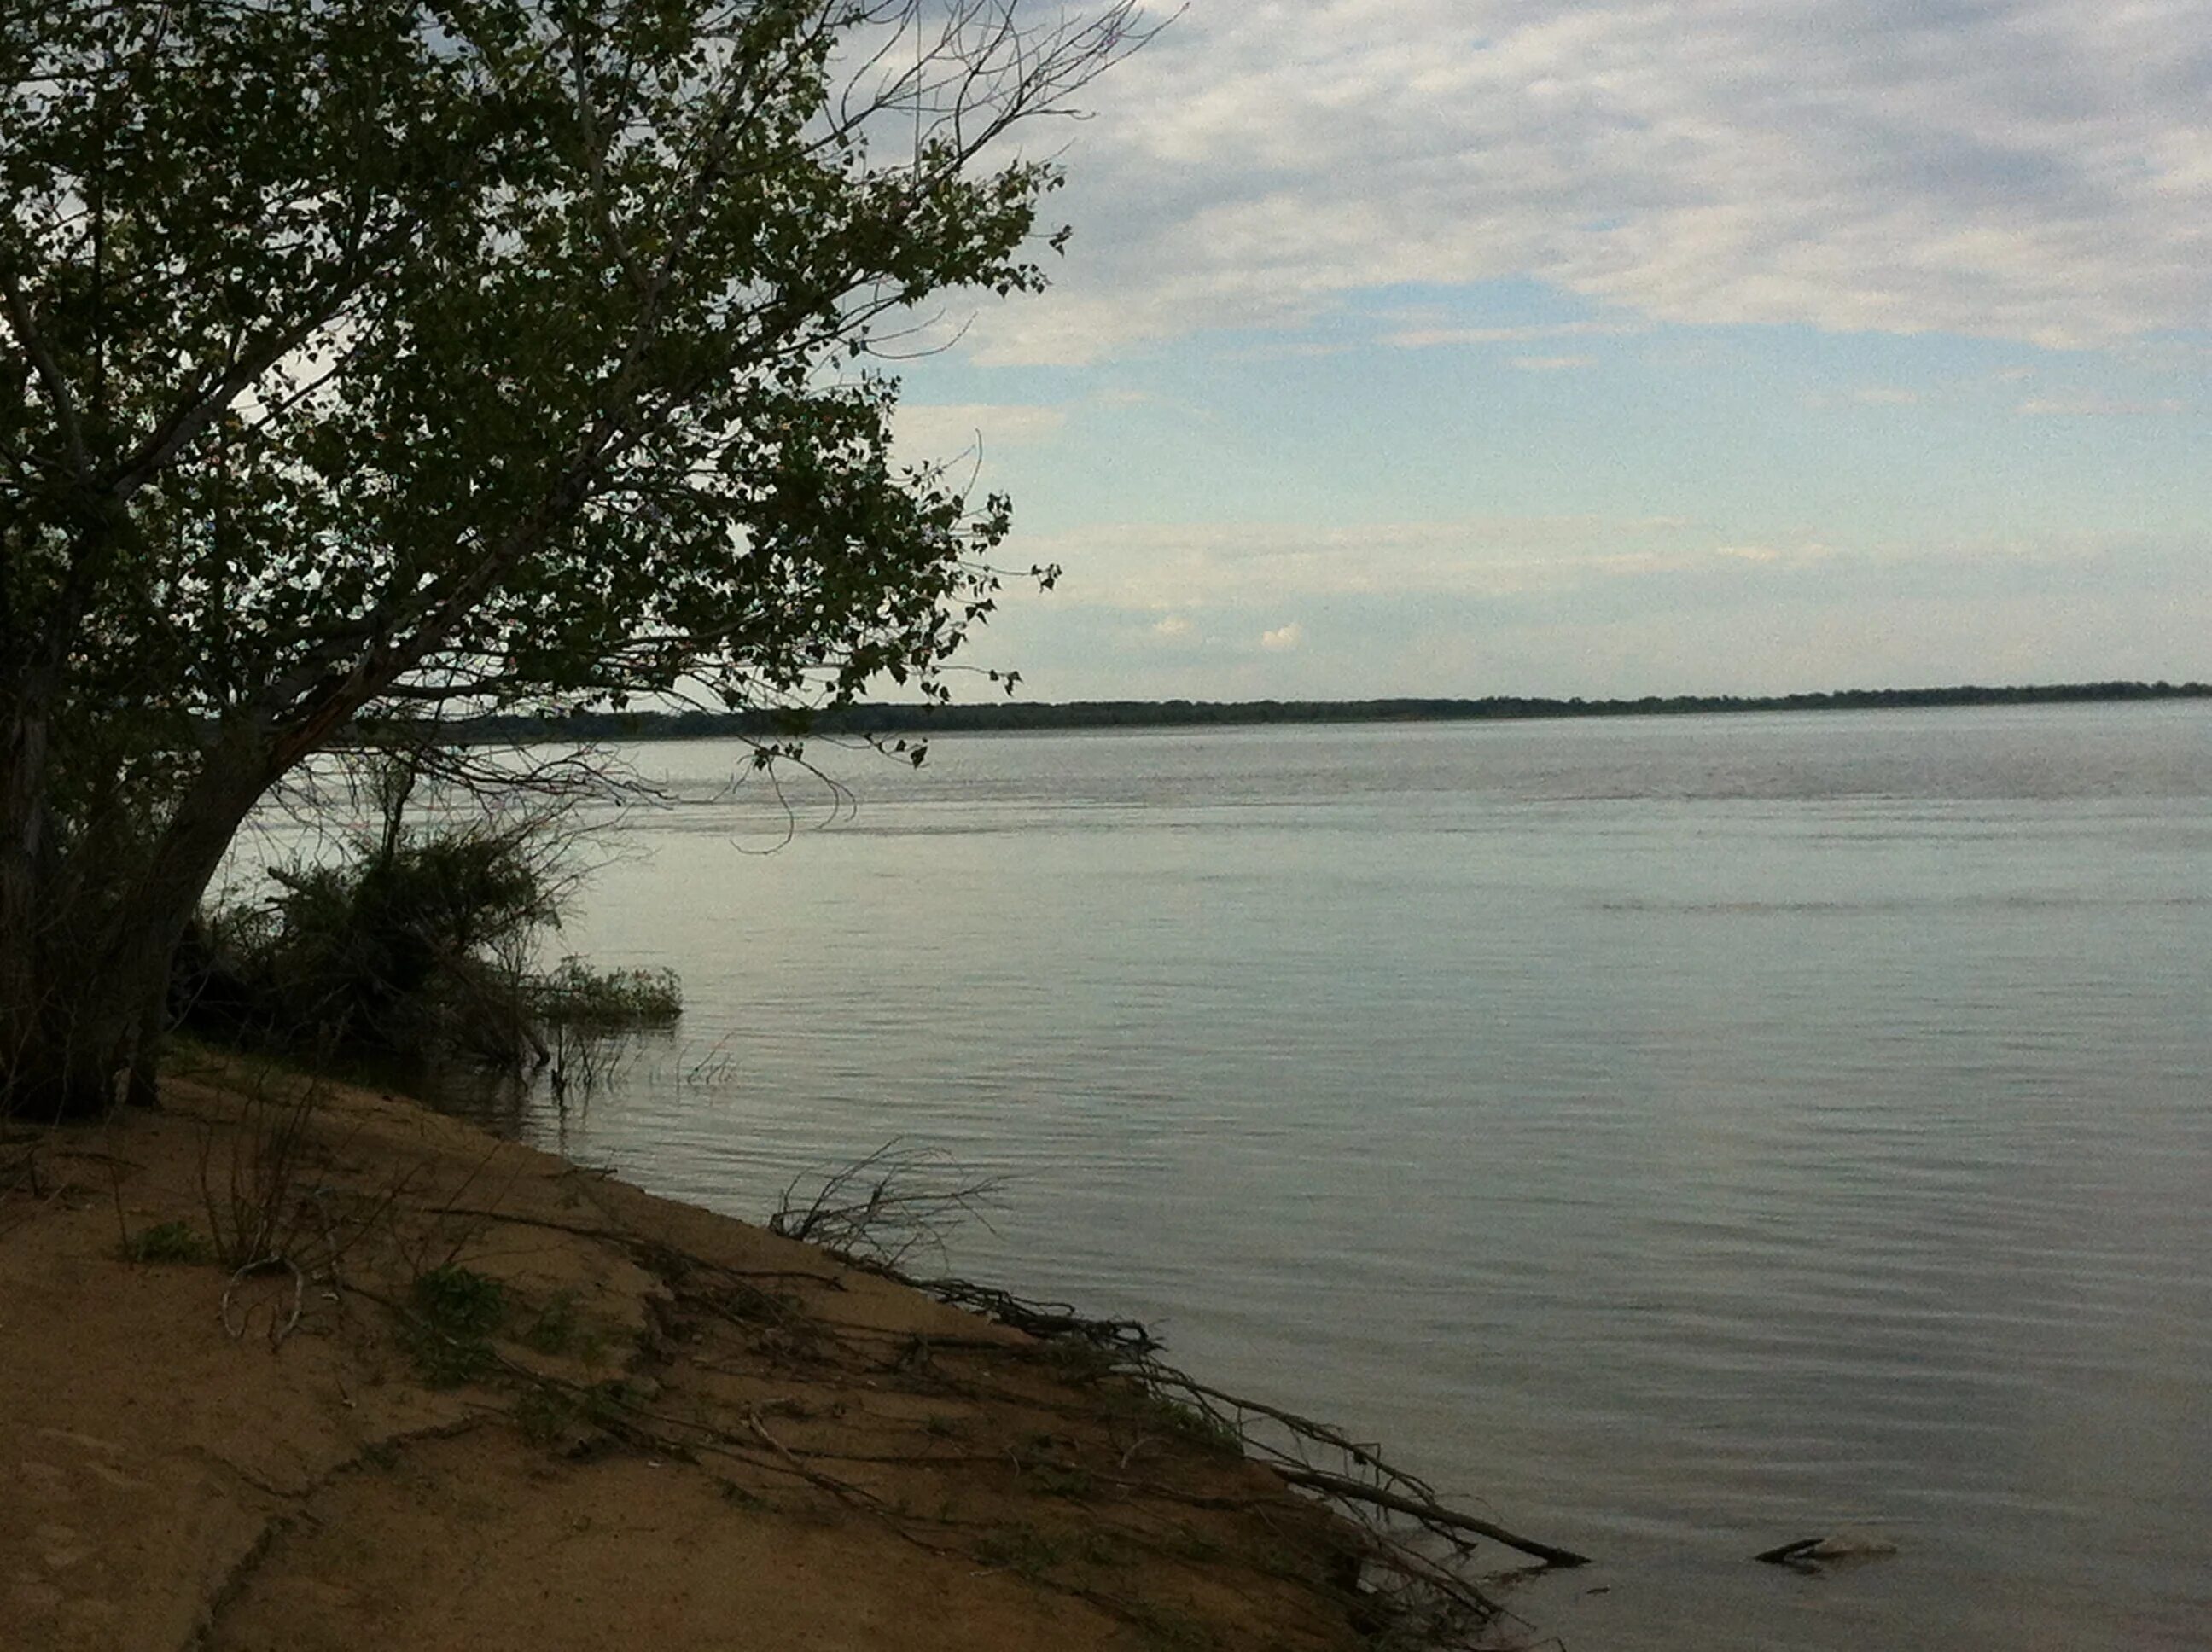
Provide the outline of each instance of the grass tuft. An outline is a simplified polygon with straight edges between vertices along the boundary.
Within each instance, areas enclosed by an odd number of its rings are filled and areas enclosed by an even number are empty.
[[[497,1329],[505,1317],[507,1305],[504,1288],[496,1281],[458,1265],[448,1263],[424,1272],[415,1280],[411,1292],[413,1307],[426,1323],[448,1334],[484,1336]]]
[[[489,1338],[504,1321],[507,1311],[506,1292],[498,1282],[450,1262],[421,1274],[410,1292],[413,1315],[403,1336],[423,1379],[434,1388],[461,1387],[483,1376],[495,1362]]]
[[[184,1222],[170,1222],[150,1227],[130,1236],[122,1247],[123,1260],[135,1263],[155,1264],[204,1264],[216,1260],[214,1248],[200,1235]]]
[[[564,1395],[550,1387],[538,1386],[527,1388],[516,1401],[513,1414],[517,1427],[529,1442],[544,1449],[550,1449],[563,1442],[579,1418],[576,1406]]]
[[[605,1334],[587,1325],[577,1310],[574,1291],[564,1290],[556,1292],[537,1313],[520,1334],[524,1344],[541,1354],[596,1360],[605,1345]]]

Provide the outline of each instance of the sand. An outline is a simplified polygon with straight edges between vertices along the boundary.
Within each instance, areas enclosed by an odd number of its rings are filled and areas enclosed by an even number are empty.
[[[1364,1645],[1350,1528],[1069,1340],[1041,1341],[764,1230],[657,1198],[388,1096],[207,1062],[166,1081],[164,1108],[93,1129],[0,1135],[0,1647],[16,1652],[320,1652],[366,1648],[507,1652],[773,1649],[1347,1649]],[[216,1242],[282,1251],[289,1262],[238,1278]],[[235,1232],[266,1211],[282,1231],[257,1245]]]

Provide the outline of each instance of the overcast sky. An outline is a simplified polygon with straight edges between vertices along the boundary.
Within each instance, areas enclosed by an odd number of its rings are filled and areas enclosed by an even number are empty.
[[[1071,180],[1050,205],[1076,232],[1048,295],[982,310],[953,349],[906,367],[905,449],[948,457],[981,440],[983,482],[1015,495],[1014,562],[1065,565],[1056,595],[1012,602],[970,658],[1022,670],[1032,698],[1644,693],[2212,675],[2212,0],[1198,0],[1158,41],[1091,89],[1091,122],[1055,132]]]

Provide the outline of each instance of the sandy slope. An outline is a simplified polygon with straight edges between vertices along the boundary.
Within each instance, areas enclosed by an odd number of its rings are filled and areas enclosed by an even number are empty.
[[[171,1081],[167,1109],[95,1131],[0,1137],[0,1646],[12,1652],[337,1652],[337,1649],[717,1649],[1349,1648],[1356,1645],[1340,1526],[1065,1342],[1043,1344],[750,1226],[651,1197],[390,1097],[324,1086],[290,1160],[283,1144],[296,1083],[233,1070]],[[231,1229],[234,1207],[266,1205],[284,1222],[280,1248],[298,1263],[236,1283],[216,1260],[125,1260],[125,1244]],[[495,1280],[497,1326],[482,1338],[426,1305],[418,1280],[434,1272],[480,1306]]]

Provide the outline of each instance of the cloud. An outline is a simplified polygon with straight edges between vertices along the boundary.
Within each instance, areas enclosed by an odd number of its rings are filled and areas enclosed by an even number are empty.
[[[981,444],[986,452],[1000,445],[1026,445],[1052,440],[1066,424],[1066,410],[1058,406],[1029,404],[902,404],[893,411],[893,441],[902,457],[920,460],[944,460],[956,457]]]
[[[1102,606],[1176,616],[1248,605],[1278,608],[1296,598],[1395,598],[1430,595],[1494,599],[1673,568],[1742,566],[1739,542],[1706,525],[1674,517],[1476,517],[1331,527],[1273,523],[1096,524],[1060,533],[1022,536],[1012,556],[1060,564],[1066,570],[1051,600],[1060,606]],[[1810,537],[1774,545],[1776,560],[1825,554],[1825,547]]]
[[[1208,328],[1297,331],[1363,291],[1529,279],[1604,306],[1610,319],[1977,335],[2073,348],[2203,328],[2212,307],[2212,0],[1244,0],[1194,9],[1091,90],[1098,118],[1068,149],[1072,188],[1054,203],[1078,228],[1057,293],[985,315],[974,343],[985,361],[1080,361]],[[1495,341],[1446,322],[1391,333],[1400,347]]]
[[[1775,547],[1759,544],[1728,544],[1716,547],[1713,554],[1717,556],[1757,563],[1770,563],[1781,561],[1785,553]]]
[[[1189,618],[1178,615],[1169,615],[1157,621],[1150,629],[1152,635],[1166,640],[1178,640],[1187,636],[1194,630]]]
[[[1511,366],[1518,371],[1540,373],[1578,370],[1595,365],[1595,358],[1586,355],[1521,355],[1511,358]]]
[[[1434,324],[1423,325],[1409,320],[1396,330],[1383,334],[1379,342],[1394,348],[1412,349],[1530,343],[1557,338],[1629,335],[1642,330],[1625,324],[1584,322],[1495,327],[1466,327]]]
[[[2185,415],[2193,410],[2189,403],[2173,398],[2136,401],[2118,399],[2094,394],[2027,398],[2020,404],[2015,411],[2027,416],[2149,417]]]
[[[1249,645],[1301,602],[1297,592],[1233,586],[1193,618],[1215,647],[1146,651],[1141,675],[1133,677],[1125,639],[1155,621],[1156,613],[1041,598],[1009,605],[984,642],[1021,668],[1037,698],[1161,696],[1222,698],[1520,693],[1593,695],[1800,689],[1967,682],[2201,677],[2212,613],[2197,535],[2083,534],[1842,544],[1819,538],[1716,543],[1708,529],[1652,530],[1643,547],[1610,554],[1613,529],[1560,522],[1559,558],[1550,574],[1499,590],[1424,581],[1407,561],[1392,563],[1407,584],[1328,598],[1328,625],[1287,648]]]
[[[1836,392],[1814,392],[1801,398],[1801,404],[1809,410],[1818,411],[1840,407],[1899,408],[1921,405],[1925,398],[1921,392],[1899,386],[1871,386]]]
[[[1279,628],[1263,632],[1260,640],[1261,648],[1272,651],[1285,651],[1297,648],[1304,640],[1303,628],[1298,623],[1293,622]]]

